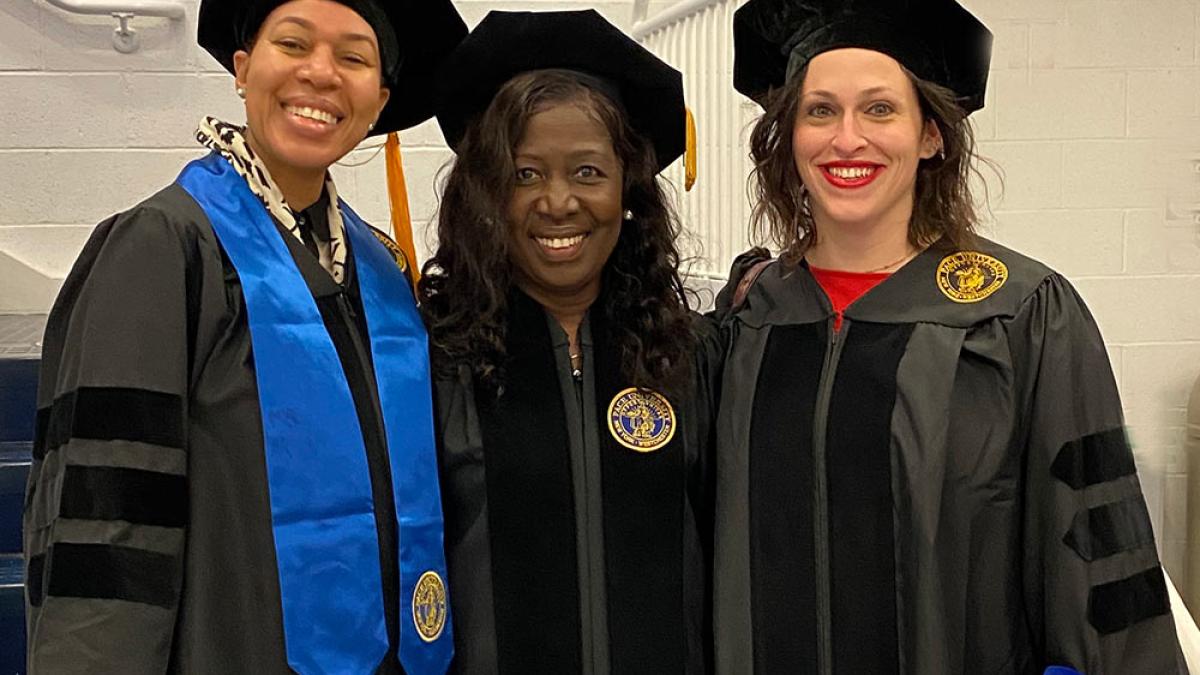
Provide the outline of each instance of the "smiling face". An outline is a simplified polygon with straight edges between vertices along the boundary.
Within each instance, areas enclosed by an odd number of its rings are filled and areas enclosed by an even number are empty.
[[[810,194],[812,213],[818,229],[878,227],[907,229],[912,212],[918,163],[934,155],[942,142],[935,123],[924,120],[914,84],[895,59],[873,50],[851,48],[832,50],[818,55],[810,61],[803,81],[792,138],[794,165]]]
[[[507,207],[511,257],[516,284],[544,306],[590,304],[600,293],[601,273],[618,240],[622,223],[623,169],[606,126],[591,112],[586,102],[579,100],[551,104],[530,116],[514,150],[515,186]]]
[[[272,11],[263,22],[250,52],[239,51],[233,55],[237,85],[244,88],[249,143],[278,181],[288,174],[301,176],[324,175],[325,170],[361,142],[388,99],[388,90],[382,86],[379,48],[372,28],[363,18],[347,6],[331,0],[291,0]]]

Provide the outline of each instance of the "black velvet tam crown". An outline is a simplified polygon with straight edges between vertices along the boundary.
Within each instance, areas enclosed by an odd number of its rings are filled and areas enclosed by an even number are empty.
[[[991,31],[954,0],[752,0],[734,13],[734,88],[762,105],[768,92],[787,83],[818,54],[835,49],[853,47],[870,49],[889,55],[921,79],[947,87],[959,97],[959,103],[968,114],[983,107],[992,43]]]
[[[371,134],[382,134],[416,125],[433,115],[433,94],[437,70],[448,55],[467,34],[467,27],[449,0],[336,0],[357,12],[375,31],[383,67],[384,83],[390,90],[390,96]],[[201,0],[198,22],[198,43],[230,72],[234,73],[233,56],[236,51],[249,48],[265,18],[287,0]]]
[[[686,143],[685,108],[681,73],[656,57],[593,10],[544,12],[490,12],[448,59],[440,76],[436,103],[437,117],[447,143],[456,149],[471,122],[487,108],[495,95],[508,80],[522,72],[546,69],[565,69],[583,73],[585,84],[591,83],[627,113],[631,126],[652,144],[660,171],[682,154]]]

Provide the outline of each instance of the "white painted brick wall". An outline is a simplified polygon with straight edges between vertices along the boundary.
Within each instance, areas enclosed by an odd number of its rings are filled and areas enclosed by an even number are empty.
[[[1200,5],[1190,0],[964,0],[995,32],[995,55],[987,108],[975,117],[982,153],[1001,165],[1004,188],[990,175],[990,231],[1003,243],[1042,259],[1071,278],[1098,320],[1112,356],[1145,489],[1166,566],[1178,584],[1183,584],[1186,547],[1186,462],[1183,445],[1187,397],[1200,369],[1200,226],[1185,210],[1200,203],[1200,173],[1193,173],[1189,160],[1200,160],[1200,33]]]
[[[982,152],[1002,167],[1005,188],[989,176],[990,214],[985,230],[1007,244],[1040,258],[1069,275],[1092,307],[1109,346],[1165,560],[1177,581],[1182,581],[1185,495],[1182,443],[1187,392],[1200,370],[1200,227],[1185,210],[1200,201],[1200,173],[1191,173],[1187,158],[1200,158],[1200,5],[1191,0],[963,0],[997,35],[988,106],[974,116]],[[4,0],[0,7],[0,105],[6,124],[0,127],[0,311],[45,311],[58,283],[94,223],[148,195],[172,179],[185,160],[198,154],[190,133],[203,112],[241,119],[230,78],[194,44],[194,2],[184,23],[138,18],[143,47],[137,54],[121,55],[110,49],[111,19],[71,16],[38,0]],[[426,222],[436,207],[434,177],[449,157],[435,125],[427,124],[403,134],[413,218]],[[364,166],[334,168],[343,194],[371,222],[387,222],[382,160],[366,148],[347,158]],[[628,25],[633,0],[593,3],[550,0],[462,0],[457,3],[472,25],[490,9],[597,8],[618,25]],[[705,185],[702,157],[700,190],[719,190],[730,199],[741,198],[743,185]],[[669,0],[653,0],[651,13],[669,5]]]
[[[234,96],[232,78],[194,42],[196,0],[186,0],[189,15],[183,23],[153,18],[134,19],[142,46],[135,54],[120,54],[111,48],[112,18],[71,15],[40,0],[3,0],[0,7],[0,105],[6,123],[0,127],[0,312],[45,311],[93,224],[137,202],[171,182],[186,161],[203,153],[191,138],[200,116],[210,114],[236,121],[244,119],[240,101]],[[434,176],[450,156],[434,122],[403,133],[404,158],[419,248],[430,241],[424,229],[435,208]],[[368,221],[386,225],[388,214],[383,157],[370,149],[359,149],[333,170],[342,193]],[[461,0],[456,3],[470,26],[475,24],[490,10],[543,10],[593,7],[624,28],[632,15],[632,0],[593,3],[564,0]]]

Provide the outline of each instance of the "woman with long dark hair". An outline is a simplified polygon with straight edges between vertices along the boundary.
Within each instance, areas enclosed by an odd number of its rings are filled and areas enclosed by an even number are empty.
[[[975,157],[968,115],[983,106],[991,40],[988,30],[956,2],[750,0],[735,14],[735,87],[765,108],[751,135],[757,223],[782,253],[735,297],[718,427],[715,624],[718,673],[1038,673],[1057,665],[1090,674],[1183,672],[1164,583],[1105,348],[1090,313],[1068,281],[1045,265],[978,236],[968,183]]]
[[[705,344],[687,304],[679,273],[678,227],[656,175],[685,150],[682,77],[592,11],[533,13],[491,12],[450,58],[439,97],[438,119],[457,157],[448,175],[438,219],[438,247],[419,285],[439,378],[436,388],[458,671],[472,673],[693,673],[705,669],[708,500],[706,489],[710,393],[699,353]]]

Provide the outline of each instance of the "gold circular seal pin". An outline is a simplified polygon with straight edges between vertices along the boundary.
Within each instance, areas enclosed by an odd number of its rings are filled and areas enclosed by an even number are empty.
[[[373,227],[369,228],[374,237],[385,246],[394,259],[401,272],[407,273],[408,269],[407,257],[402,248],[396,242],[386,235]]]
[[[647,453],[657,450],[670,442],[675,432],[676,420],[673,408],[668,400],[658,392],[628,388],[618,393],[612,400],[608,408],[608,417],[611,435],[623,446],[638,452]]]
[[[447,608],[447,595],[445,585],[441,577],[432,570],[424,573],[419,579],[414,590],[412,600],[412,615],[415,626],[421,639],[426,642],[433,642],[439,638],[444,628],[448,613]]]
[[[971,251],[962,251],[946,256],[940,263],[937,270],[937,284],[940,291],[950,300],[960,303],[972,303],[981,301],[997,291],[1005,284],[1008,278],[1008,270],[1006,265],[998,259],[979,252]]]

